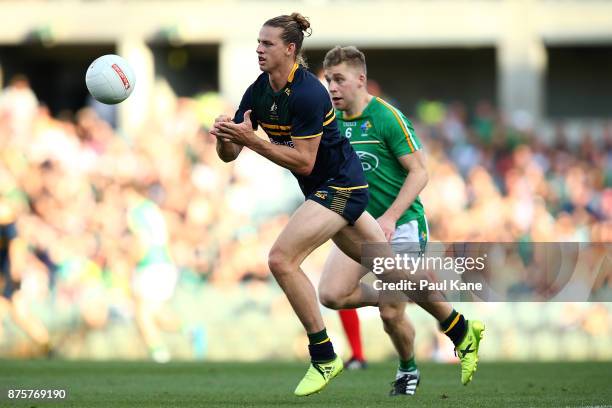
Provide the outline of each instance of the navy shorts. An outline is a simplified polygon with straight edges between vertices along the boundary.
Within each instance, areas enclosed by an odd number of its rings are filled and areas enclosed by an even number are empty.
[[[340,215],[348,221],[349,225],[353,225],[365,210],[368,204],[369,196],[369,191],[367,186],[354,188],[348,187],[342,188],[325,185],[318,188],[306,197],[306,200],[312,200],[335,212]]]

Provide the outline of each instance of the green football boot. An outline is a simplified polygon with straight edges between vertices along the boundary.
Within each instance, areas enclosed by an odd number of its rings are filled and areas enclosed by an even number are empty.
[[[456,346],[455,351],[460,360],[461,368],[461,381],[463,385],[467,385],[472,380],[474,373],[477,369],[479,345],[482,338],[483,338],[485,327],[481,321],[473,320],[467,320],[467,331],[463,339],[460,344]]]
[[[295,396],[307,396],[321,391],[330,381],[332,379],[341,373],[343,369],[343,362],[338,356],[333,360],[326,363],[316,363],[312,362],[308,370],[303,378],[297,386],[294,392]]]

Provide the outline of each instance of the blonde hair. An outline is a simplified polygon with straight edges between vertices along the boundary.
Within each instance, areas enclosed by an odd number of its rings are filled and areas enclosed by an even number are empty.
[[[362,69],[367,76],[367,69],[365,55],[359,49],[354,46],[348,46],[344,47],[336,46],[326,53],[323,64],[325,69],[327,69],[340,64],[344,62],[348,65]]]

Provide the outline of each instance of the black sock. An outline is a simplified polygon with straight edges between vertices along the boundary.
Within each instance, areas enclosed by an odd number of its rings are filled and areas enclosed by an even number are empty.
[[[464,316],[460,314],[453,309],[452,313],[447,319],[440,323],[440,328],[444,334],[448,336],[455,345],[457,345],[462,341],[467,329],[467,325]]]
[[[311,358],[311,362],[322,363],[332,361],[336,357],[331,340],[329,338],[326,332],[326,328],[321,331],[316,333],[308,334],[309,342],[309,351]]]

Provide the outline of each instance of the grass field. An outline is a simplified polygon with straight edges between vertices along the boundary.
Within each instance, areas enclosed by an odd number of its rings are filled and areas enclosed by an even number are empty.
[[[259,407],[283,406],[304,407],[342,407],[346,406],[367,407],[395,406],[432,407],[503,407],[510,406],[541,407],[612,406],[612,363],[482,363],[472,384],[464,388],[459,382],[459,366],[438,364],[421,364],[422,382],[416,397],[391,398],[387,396],[390,380],[395,368],[393,363],[372,364],[367,370],[346,372],[333,381],[321,394],[303,398],[294,397],[291,392],[306,368],[305,364],[289,363],[176,363],[157,365],[152,363],[33,361],[0,360],[0,406],[52,407],[201,407],[224,406]],[[68,399],[64,401],[8,401],[6,388],[18,388],[67,389]]]

